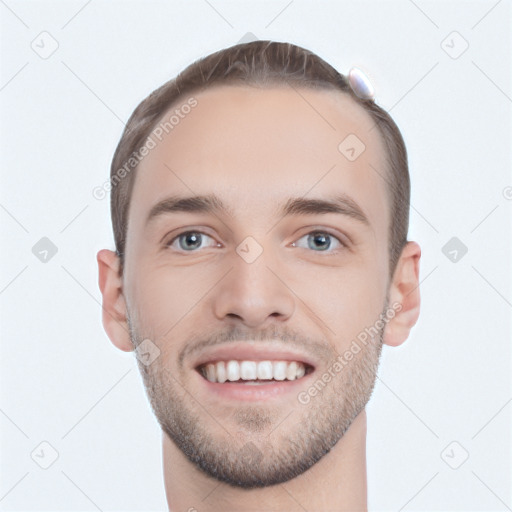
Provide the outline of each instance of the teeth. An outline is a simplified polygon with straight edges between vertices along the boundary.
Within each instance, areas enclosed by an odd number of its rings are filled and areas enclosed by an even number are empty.
[[[286,373],[287,363],[283,361],[278,361],[273,363],[273,376],[275,380],[283,381],[286,377]]]
[[[297,376],[297,362],[293,362],[287,365],[286,373],[286,376],[287,380],[294,380]]]
[[[251,381],[263,380],[264,381],[269,381],[273,379],[277,381],[290,380],[288,381],[299,379],[305,375],[306,368],[304,364],[299,362],[277,361],[241,361],[232,360],[228,361],[219,361],[215,363],[209,363],[201,368],[202,373],[208,381],[223,383],[227,381],[233,382],[238,380]]]
[[[217,379],[219,383],[224,383],[227,379],[227,374],[225,364],[223,361],[219,361],[216,365],[217,377]]]
[[[260,379],[268,379],[268,380],[272,379],[273,373],[273,366],[271,361],[262,361],[257,364],[257,378]]]
[[[240,378],[243,380],[255,380],[257,376],[257,366],[256,362],[252,361],[243,361],[240,365]]]
[[[215,382],[216,380],[216,378],[215,365],[211,364],[208,364],[206,367],[206,378],[211,382]]]
[[[240,379],[240,366],[238,362],[236,361],[229,361],[227,364],[227,379],[230,381],[236,381]]]

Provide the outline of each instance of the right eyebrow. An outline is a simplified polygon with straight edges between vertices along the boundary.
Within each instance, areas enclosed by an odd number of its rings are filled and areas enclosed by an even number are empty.
[[[159,216],[168,213],[182,212],[197,213],[210,213],[215,214],[226,213],[233,217],[233,213],[216,195],[198,195],[188,197],[172,196],[164,199],[153,206],[148,215],[146,221],[146,225]]]

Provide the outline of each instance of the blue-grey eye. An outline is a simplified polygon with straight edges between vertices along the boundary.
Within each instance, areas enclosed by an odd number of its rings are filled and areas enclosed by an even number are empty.
[[[202,237],[201,233],[192,232],[186,233],[179,236],[180,248],[185,250],[192,249],[196,249],[201,246]]]
[[[331,234],[326,232],[319,231],[315,231],[307,234],[299,239],[300,241],[307,236],[307,248],[311,249],[315,252],[325,252],[331,249],[332,241],[333,239],[338,245],[338,247],[335,247],[334,250],[338,249],[344,246],[344,244],[340,242],[338,238]],[[291,245],[302,247],[296,242]]]
[[[186,252],[192,252],[199,248],[204,247],[203,243],[208,239],[214,240],[210,236],[200,232],[196,231],[188,231],[180,234],[166,244],[169,247],[173,247],[178,250]],[[175,246],[176,242],[178,242],[178,247]]]
[[[310,234],[308,238],[308,246],[313,249],[319,247],[322,251],[329,249],[331,244],[330,239],[330,235],[319,233],[314,234]]]

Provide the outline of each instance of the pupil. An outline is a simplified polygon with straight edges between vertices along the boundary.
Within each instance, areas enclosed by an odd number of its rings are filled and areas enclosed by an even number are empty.
[[[323,249],[326,249],[330,247],[330,240],[328,240],[326,236],[322,234],[316,234],[312,236],[314,237],[315,243],[319,240],[317,239],[321,239],[320,244],[324,243]]]
[[[186,245],[185,249],[195,248],[200,246],[200,235],[196,233],[190,233],[185,235],[184,240],[186,240],[185,246]],[[188,243],[192,238],[192,242],[193,246],[191,247]]]

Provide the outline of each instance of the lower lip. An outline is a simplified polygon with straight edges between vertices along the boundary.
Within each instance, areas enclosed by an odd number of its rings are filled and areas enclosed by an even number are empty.
[[[206,379],[197,372],[199,377],[208,393],[212,393],[224,399],[247,401],[262,401],[282,397],[288,398],[292,394],[297,394],[306,388],[310,379],[314,372],[308,374],[299,379],[291,381],[284,380],[282,381],[274,381],[270,383],[254,384],[245,384],[233,382],[218,383],[211,382]]]

